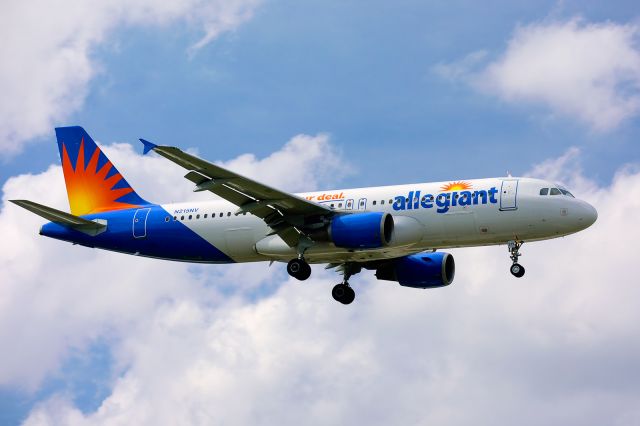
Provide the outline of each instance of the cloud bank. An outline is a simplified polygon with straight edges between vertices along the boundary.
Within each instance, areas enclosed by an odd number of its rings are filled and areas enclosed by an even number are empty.
[[[251,17],[260,0],[174,0],[159,2],[147,0],[126,1],[122,0],[103,0],[87,2],[80,0],[68,0],[52,2],[44,0],[29,1],[11,0],[2,4],[3,24],[0,28],[0,92],[4,95],[0,105],[0,149],[4,154],[18,153],[30,139],[48,133],[54,124],[68,118],[81,107],[88,92],[88,85],[99,69],[92,55],[96,48],[108,40],[114,29],[124,26],[163,26],[183,22],[205,33],[190,49],[191,53],[201,48],[222,33],[236,28]]]
[[[472,53],[458,62],[438,64],[434,69],[437,74],[449,79],[465,81],[480,92],[495,96],[508,103],[542,105],[560,118],[568,117],[579,121],[596,131],[610,131],[626,120],[636,117],[640,114],[640,27],[636,24],[618,24],[613,22],[593,23],[575,18],[567,21],[545,21],[517,27],[503,52],[494,60],[486,63],[487,51],[480,51]]]
[[[330,290],[340,277],[316,267],[311,279],[303,284],[289,278],[281,267],[264,265],[196,266],[131,257],[76,247],[34,235],[40,220],[5,201],[18,195],[48,203],[65,203],[63,179],[57,165],[40,174],[14,177],[4,185],[0,230],[6,241],[0,249],[0,344],[3,348],[0,384],[38,389],[43,378],[55,374],[71,350],[81,353],[96,340],[106,341],[111,352],[113,376],[106,397],[95,411],[83,412],[69,392],[59,392],[35,406],[25,425],[195,424],[383,424],[496,425],[637,424],[640,420],[640,344],[636,338],[640,330],[640,291],[632,267],[636,255],[631,249],[640,236],[635,210],[640,209],[640,170],[623,167],[608,186],[600,187],[584,176],[579,167],[579,152],[570,149],[563,158],[534,167],[530,173],[554,178],[554,166],[564,167],[563,181],[575,183],[571,191],[597,206],[600,220],[585,232],[562,239],[523,245],[527,276],[517,281],[508,273],[509,261],[505,247],[454,250],[458,269],[453,286],[426,292],[377,281],[367,271],[351,279],[359,297],[348,308],[331,300]],[[320,139],[296,137],[283,150],[261,161],[245,155],[228,163],[258,170],[261,178],[283,187],[305,178],[298,170],[314,166],[323,155]],[[114,144],[107,152],[126,176],[139,165],[149,173],[136,184],[165,187],[175,186],[174,176],[163,177],[157,158],[139,157]],[[306,151],[295,148],[302,141],[315,140]],[[301,162],[299,168],[291,167],[291,159]]]
[[[44,220],[8,203],[8,199],[25,198],[68,211],[68,203],[61,167],[52,165],[44,172],[34,175],[23,175],[10,178],[3,187],[0,232],[5,242],[0,248],[0,344],[5,348],[0,366],[0,385],[19,387],[28,390],[38,389],[44,378],[58,369],[63,359],[71,350],[84,349],[98,338],[122,337],[120,332],[145,317],[152,318],[154,310],[165,300],[185,298],[210,302],[221,294],[236,291],[233,286],[226,288],[228,282],[238,278],[239,269],[200,267],[184,264],[141,259],[73,246],[39,237],[36,232]],[[315,190],[319,182],[307,177],[316,171],[325,184],[342,175],[346,164],[334,151],[326,135],[297,135],[279,151],[263,159],[245,155],[229,162],[228,166],[239,172],[252,170],[259,173],[261,179],[281,188]],[[156,155],[140,156],[127,143],[103,146],[104,151],[140,194],[151,200],[166,200],[211,199],[211,194],[192,193],[193,185],[183,178],[184,170]],[[248,265],[248,271],[255,271],[254,277],[241,287],[246,295],[261,284],[262,280],[256,273],[267,278],[277,270],[261,265]],[[214,281],[216,286],[207,290]]]

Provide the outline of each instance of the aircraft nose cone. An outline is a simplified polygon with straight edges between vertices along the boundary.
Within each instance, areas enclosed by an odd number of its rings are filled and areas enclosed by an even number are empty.
[[[596,209],[591,205],[583,201],[581,210],[580,208],[579,220],[584,228],[591,226],[597,220],[598,214]]]

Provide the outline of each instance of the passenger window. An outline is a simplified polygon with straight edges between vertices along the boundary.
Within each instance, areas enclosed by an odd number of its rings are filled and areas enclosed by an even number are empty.
[[[223,217],[224,214],[221,212],[219,215],[219,217]]]
[[[205,220],[208,216],[208,214],[205,213],[203,217]]]
[[[174,216],[173,219],[175,222],[177,220],[177,216]]]
[[[231,212],[227,212],[227,215],[228,217],[231,216]]]
[[[389,201],[389,204],[392,204],[393,202],[393,201],[391,198]]]
[[[373,202],[373,205],[376,205],[377,201],[375,199]]]
[[[550,188],[543,188],[541,189],[540,190],[540,195],[544,196],[548,195],[549,189]]]
[[[192,215],[189,215],[188,218],[190,221],[192,219]]]
[[[184,220],[184,216],[181,216],[180,220],[182,220],[180,221]]]
[[[197,216],[196,214],[196,219],[200,219],[200,214],[198,214]]]
[[[381,200],[381,205],[384,205],[385,204],[385,200]]]
[[[170,218],[171,217],[167,216],[165,218],[165,222],[169,222]]]
[[[342,208],[342,203],[339,203],[338,207],[341,208]]]
[[[550,195],[560,195],[561,193],[559,189],[554,187],[550,189]]]

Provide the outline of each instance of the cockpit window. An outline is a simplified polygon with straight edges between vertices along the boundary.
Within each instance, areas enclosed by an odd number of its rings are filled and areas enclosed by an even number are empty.
[[[559,189],[557,188],[551,188],[550,191],[550,195],[560,195],[561,193]]]
[[[549,189],[550,188],[544,188],[540,189],[540,195],[548,195]]]
[[[563,188],[559,188],[559,189],[562,193],[562,194],[570,197],[575,198],[569,191]]]

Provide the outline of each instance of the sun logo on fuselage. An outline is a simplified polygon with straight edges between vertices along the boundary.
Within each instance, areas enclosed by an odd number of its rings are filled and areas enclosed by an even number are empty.
[[[461,191],[468,190],[472,189],[472,185],[468,182],[462,181],[455,181],[457,182],[452,182],[441,186],[441,190],[444,191]]]
[[[87,214],[138,207],[135,205],[116,201],[133,192],[132,188],[127,184],[117,188],[118,183],[123,179],[120,173],[116,172],[109,175],[113,164],[108,160],[98,169],[101,151],[97,146],[85,168],[85,151],[83,138],[80,144],[74,169],[65,144],[62,145],[62,164],[72,214],[81,216]]]

